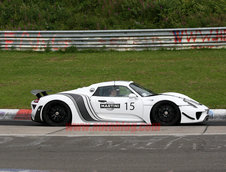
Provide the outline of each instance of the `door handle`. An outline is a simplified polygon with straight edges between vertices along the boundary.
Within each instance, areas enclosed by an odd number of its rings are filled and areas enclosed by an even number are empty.
[[[102,102],[103,103],[108,101],[105,100],[98,100],[98,102]]]

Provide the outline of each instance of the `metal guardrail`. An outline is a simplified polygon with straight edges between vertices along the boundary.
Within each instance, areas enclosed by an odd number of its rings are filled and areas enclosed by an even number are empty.
[[[77,48],[78,50],[89,49],[104,49],[123,50],[121,51],[130,50],[136,50],[159,49],[165,48],[168,49],[185,49],[208,48],[226,48],[226,27],[214,27],[212,28],[193,28],[159,29],[150,29],[128,30],[104,30],[70,31],[0,31],[0,49],[5,50],[26,50],[43,51],[47,49],[47,48],[53,51],[56,51],[61,49],[65,49],[72,46]]]

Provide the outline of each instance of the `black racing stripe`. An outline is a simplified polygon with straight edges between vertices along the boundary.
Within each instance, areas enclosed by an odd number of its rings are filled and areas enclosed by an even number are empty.
[[[84,119],[84,120],[89,121],[95,121],[90,115],[86,108],[84,101],[81,95],[75,94],[67,94],[69,95],[74,99],[78,106],[79,110],[81,114]]]
[[[182,113],[183,115],[192,120],[195,120],[195,118],[189,116],[183,112]]]
[[[90,111],[94,117],[98,119],[98,118],[101,119],[95,112],[92,106],[91,106],[89,101],[87,97],[85,97],[87,102],[88,107],[90,110]]]

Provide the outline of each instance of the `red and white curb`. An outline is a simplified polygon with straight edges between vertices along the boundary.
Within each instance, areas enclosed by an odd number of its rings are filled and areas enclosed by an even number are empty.
[[[32,110],[30,109],[0,109],[0,120],[31,120],[31,114]],[[214,113],[210,116],[210,119],[217,120],[226,120],[226,109],[212,109],[210,110]]]
[[[31,120],[31,114],[32,110],[30,109],[0,109],[0,120]]]

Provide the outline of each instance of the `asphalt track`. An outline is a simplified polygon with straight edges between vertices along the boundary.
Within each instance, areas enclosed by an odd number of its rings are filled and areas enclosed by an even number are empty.
[[[0,121],[0,172],[3,171],[35,171],[39,170],[44,171],[58,172],[77,171],[91,171],[95,172],[102,171],[163,171],[167,172],[182,171],[226,171],[226,121],[211,120],[204,124],[200,124],[184,125],[168,127],[152,128],[140,130],[141,126],[132,129],[127,126],[122,126],[117,131],[112,128],[95,128],[95,126],[86,126],[78,130],[78,126],[70,128],[60,127],[51,127],[30,121]]]

